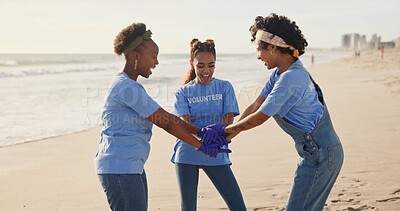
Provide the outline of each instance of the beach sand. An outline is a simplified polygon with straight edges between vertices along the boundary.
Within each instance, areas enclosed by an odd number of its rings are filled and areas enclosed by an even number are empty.
[[[342,141],[345,153],[345,160],[343,168],[327,202],[325,210],[400,210],[400,53],[400,49],[385,49],[384,59],[380,58],[379,50],[361,51],[361,58],[348,58],[326,64],[313,65],[309,70],[315,80],[322,88],[335,127]],[[105,195],[96,176],[93,164],[93,158],[97,150],[100,128],[95,128],[87,131],[14,146],[0,148],[0,210],[42,210],[109,210]],[[259,127],[242,133],[234,139],[230,146],[233,152],[230,156],[233,163],[232,168],[241,188],[248,210],[282,210],[287,200],[298,158],[292,139],[281,130],[272,119]],[[152,148],[149,160],[146,165],[149,187],[149,210],[179,210],[179,196],[175,174],[174,166],[170,161],[175,138],[155,126],[151,142]],[[198,210],[227,210],[225,203],[203,172],[201,172],[198,196]],[[241,111],[258,95],[261,86],[242,91],[238,97]]]

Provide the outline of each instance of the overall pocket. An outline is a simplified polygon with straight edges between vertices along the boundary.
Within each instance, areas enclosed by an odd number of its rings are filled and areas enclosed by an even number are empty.
[[[328,167],[329,171],[333,171],[336,170],[341,169],[343,162],[344,156],[342,146],[341,144],[336,144],[338,145],[330,146],[328,149]]]
[[[304,143],[296,143],[296,149],[300,157],[301,157],[305,159],[310,159],[318,163],[319,157],[319,149],[317,145],[313,144],[313,142],[306,142]]]

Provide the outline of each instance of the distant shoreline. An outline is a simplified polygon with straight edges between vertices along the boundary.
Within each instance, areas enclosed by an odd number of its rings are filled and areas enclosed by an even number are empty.
[[[4,110],[10,110],[11,113],[3,115],[5,121],[13,122],[14,112],[19,113],[18,109],[14,111],[7,105],[11,103],[17,106],[20,99],[38,98],[44,107],[42,111],[38,110],[33,118],[46,120],[40,112],[46,112],[49,107],[54,111],[51,126],[42,125],[47,130],[40,134],[42,129],[38,126],[32,128],[12,129],[22,134],[13,134],[8,130],[0,131],[4,138],[0,137],[0,147],[7,147],[44,140],[69,134],[73,134],[92,129],[99,126],[98,118],[102,100],[111,77],[118,68],[113,66],[107,67],[91,67],[91,63],[96,64],[99,59],[101,63],[110,61],[114,66],[123,64],[113,59],[109,60],[102,59],[104,54],[80,56],[70,54],[65,57],[61,54],[51,58],[44,55],[33,55],[33,65],[23,65],[17,68],[12,67],[4,71],[0,66],[0,80],[15,81],[14,83],[3,83],[4,86],[14,90],[13,98],[15,102],[11,102],[2,105]],[[219,58],[218,68],[215,77],[229,80],[234,86],[236,94],[248,91],[250,87],[261,86],[267,78],[252,76],[256,74],[267,74],[264,66],[255,58],[256,54],[231,54],[227,55],[221,54]],[[179,55],[172,54],[160,56],[161,62],[172,70],[176,67],[181,71],[171,73],[161,66],[149,80],[140,80],[151,95],[155,95],[157,101],[167,110],[172,104],[171,92],[180,85],[181,79],[187,70],[187,55]],[[330,62],[343,58],[351,57],[352,52],[331,51],[324,51],[310,52],[315,54],[315,64]],[[11,85],[23,81],[31,86],[43,84],[42,80],[48,81],[57,79],[60,84],[55,87],[50,83],[45,89],[51,89],[62,90],[58,95],[46,97],[43,88],[39,87],[17,90]],[[76,81],[73,77],[69,77],[79,95],[74,96],[78,99],[69,102],[62,102],[66,99],[59,95],[70,95],[69,91],[64,88],[66,74],[73,74],[77,77],[89,77],[82,82]],[[80,109],[82,113],[81,117],[76,113],[74,119],[66,120],[58,113],[68,114],[72,108],[58,105],[67,103],[76,108],[72,110]],[[85,121],[84,128],[80,125],[66,127],[59,121]],[[305,66],[310,66],[310,54],[304,54],[301,58]],[[84,81],[96,76],[100,78],[88,84]],[[87,109],[80,104],[87,101],[92,103]],[[46,101],[50,98],[59,98],[60,102]],[[15,117],[29,120],[31,115]],[[29,124],[38,125],[32,119]],[[28,135],[31,131],[35,132],[32,137]],[[104,55],[108,58],[115,58],[110,55]],[[24,59],[30,62],[30,56]],[[24,133],[23,129],[28,129],[28,133]],[[55,62],[55,64],[47,64],[46,62]],[[94,69],[85,69],[85,65],[89,67]],[[19,97],[21,92],[27,94]],[[36,101],[25,101],[30,104]],[[62,125],[59,128],[53,123]],[[245,75],[247,77],[240,76],[240,73]],[[84,120],[82,114],[87,116]],[[172,77],[176,81],[170,81]],[[59,111],[54,107],[60,107]],[[25,55],[18,55],[19,58]],[[93,103],[97,104],[94,108]],[[18,125],[12,126],[18,128]],[[85,100],[81,98],[89,98]]]

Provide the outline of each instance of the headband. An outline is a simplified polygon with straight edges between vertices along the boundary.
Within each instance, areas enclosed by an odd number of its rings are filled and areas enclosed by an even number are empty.
[[[126,48],[123,52],[125,55],[136,49],[144,40],[150,40],[152,33],[150,30],[147,30],[145,33],[138,37],[133,40]]]
[[[256,39],[260,40],[264,42],[278,46],[284,48],[288,48],[293,51],[293,52],[292,56],[297,57],[299,56],[299,51],[292,46],[287,44],[282,38],[278,36],[268,32],[262,30],[258,30],[256,34]]]

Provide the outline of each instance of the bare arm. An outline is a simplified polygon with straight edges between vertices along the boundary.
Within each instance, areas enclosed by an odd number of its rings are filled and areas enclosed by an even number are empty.
[[[169,113],[160,107],[160,108],[147,118],[149,121],[153,123],[159,127],[163,128],[165,131],[187,143],[197,148],[201,147],[201,142],[194,136],[192,134],[196,127],[182,120],[178,117],[174,115]]]
[[[190,115],[182,115],[180,118],[188,124],[185,124],[186,129],[190,132],[195,135],[197,135],[198,128],[195,126],[191,124],[191,122]],[[226,125],[232,124],[234,119],[234,113],[228,113],[224,115],[223,120],[221,123],[221,124]]]
[[[190,115],[182,115],[180,118],[186,122],[188,124],[184,124],[185,128],[192,134],[196,135],[198,130],[199,130],[199,128],[191,124]]]
[[[230,140],[242,131],[251,129],[252,128],[260,125],[266,121],[271,117],[267,115],[266,115],[259,110],[257,110],[257,111],[247,115],[247,116],[237,122],[227,126],[224,131],[229,134],[227,138],[229,140]]]
[[[234,113],[227,113],[226,115],[225,113],[223,120],[221,124],[224,125],[229,125],[233,123],[234,117]]]
[[[239,119],[239,121],[243,119],[251,114],[252,114],[257,111],[265,100],[267,98],[261,97],[263,96],[258,96],[254,102],[245,109],[245,110]]]

